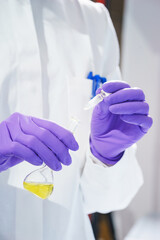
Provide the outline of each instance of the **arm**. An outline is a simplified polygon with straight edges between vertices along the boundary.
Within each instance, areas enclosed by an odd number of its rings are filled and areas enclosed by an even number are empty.
[[[69,149],[73,150],[73,151],[78,149],[78,144],[75,139],[72,133],[56,124],[50,121],[28,116],[23,115],[19,113],[14,113],[7,119],[0,123],[0,172],[5,170],[20,163],[25,160],[30,163],[37,166],[42,164],[43,162],[56,172],[62,169],[62,164],[67,165],[71,165],[71,157],[69,153]]]
[[[137,89],[133,89],[126,83],[118,81],[108,83],[103,86],[103,90],[112,94],[102,102],[96,106],[93,112],[91,124],[91,133],[90,144],[86,159],[86,163],[83,172],[81,182],[81,187],[83,194],[86,211],[88,213],[97,211],[102,212],[108,212],[119,209],[125,208],[136,194],[143,182],[141,170],[140,169],[135,156],[135,144],[148,130],[152,124],[152,120],[148,115],[148,104],[144,103],[145,98],[142,90]],[[105,22],[107,31],[104,35],[105,42],[103,46],[102,63],[102,74],[109,79],[116,79],[120,80],[120,73],[118,65],[119,59],[118,48],[118,44],[114,29],[106,9],[100,5]],[[133,107],[124,105],[122,104],[127,101],[131,101],[132,106],[136,100],[138,103]],[[138,113],[144,115],[139,118],[130,116]],[[108,65],[109,59],[113,58]],[[115,106],[121,104],[120,108]],[[128,90],[128,94],[123,91]],[[122,112],[118,112],[121,108]],[[144,105],[141,108],[140,105]],[[130,93],[132,97],[130,98]]]

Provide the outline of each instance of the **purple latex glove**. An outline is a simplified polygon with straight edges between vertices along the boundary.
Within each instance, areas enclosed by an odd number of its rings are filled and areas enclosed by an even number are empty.
[[[137,88],[131,88],[127,83],[120,81],[111,81],[113,82],[108,82],[102,85],[102,89],[106,92],[111,94],[107,97],[94,108],[92,116],[91,125],[91,130],[90,145],[91,151],[95,157],[96,157],[104,163],[110,165],[114,164],[121,159],[125,150],[144,136],[152,125],[152,118],[148,116],[149,110],[149,105],[145,101],[145,96],[142,90]]]
[[[25,160],[34,165],[41,165],[43,162],[47,165],[52,169],[56,171],[60,170],[62,167],[61,162],[65,165],[71,164],[71,157],[69,153],[69,149],[76,151],[78,148],[78,144],[75,139],[71,132],[63,128],[52,122],[45,120],[39,119],[34,117],[26,116],[18,113],[14,113],[6,120],[0,123],[0,172],[5,170]]]

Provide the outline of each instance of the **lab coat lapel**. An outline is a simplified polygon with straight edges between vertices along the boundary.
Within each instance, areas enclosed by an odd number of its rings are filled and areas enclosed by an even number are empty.
[[[87,119],[84,120],[83,107],[90,98],[91,82],[86,79],[88,72],[93,68],[91,58],[92,60],[91,54],[90,41],[89,37],[85,32],[83,18],[79,26],[76,27],[70,23],[70,14],[74,13],[72,6],[70,6],[66,6],[71,3],[66,3],[63,9],[64,11],[58,12],[63,16],[58,16],[54,14],[55,7],[51,13],[51,8],[44,8],[44,27],[45,39],[47,47],[48,57],[48,76],[50,80],[49,83],[49,119],[59,124],[64,127],[68,128],[69,123],[71,116],[75,116],[81,121],[76,131],[75,136],[80,146],[79,152],[72,153],[72,164],[68,167],[63,166],[63,170],[59,172],[54,172],[55,184],[55,190],[49,199],[51,200],[69,209],[70,209],[73,201],[72,197],[77,188],[79,188],[80,170],[81,170],[80,166],[85,159],[84,152],[84,146],[86,147],[85,141],[89,140],[78,133],[80,132],[86,134],[86,132],[83,126],[87,125],[82,123]],[[79,140],[78,136],[82,136]],[[84,98],[81,97],[83,93]],[[71,7],[71,10],[67,9]],[[64,191],[65,193],[65,199],[64,196]]]
[[[16,0],[7,0],[6,3],[7,10],[3,12],[9,13],[8,18],[10,29],[6,29],[5,34],[1,35],[2,42],[8,40],[5,46],[9,47],[9,51],[4,50],[9,56],[8,58],[6,55],[4,59],[10,60],[9,64],[4,64],[4,74],[1,84],[4,86],[8,83],[9,88],[2,87],[4,91],[2,96],[6,101],[3,107],[8,106],[5,118],[6,118],[12,113],[16,111],[29,115],[33,115],[42,117],[42,109],[41,74],[39,53],[37,41],[34,26],[30,4],[29,0],[20,1]],[[33,225],[29,224],[30,220],[27,210],[27,206],[22,206],[24,195],[18,190],[16,190],[15,221],[15,239],[29,238],[30,239],[34,238],[42,240],[42,231],[34,231],[34,237],[33,234]],[[13,186],[22,187],[24,175],[30,172],[27,170],[33,167],[25,162],[18,166],[18,168],[10,168],[9,183]],[[43,225],[42,214],[42,201],[37,201],[36,208],[39,218],[37,222],[35,221],[34,229],[42,229]],[[24,236],[23,227],[19,229],[20,224],[28,227],[27,232],[28,236]],[[24,219],[23,224],[21,223],[22,212],[24,215]],[[5,71],[9,73],[8,76],[5,76]],[[30,209],[34,208],[32,203]],[[7,19],[6,15],[4,19]],[[9,83],[5,81],[9,81]]]
[[[33,19],[32,12],[29,0],[21,1],[14,1],[10,0],[9,2],[12,24],[14,37],[16,45],[16,52],[17,54],[16,59],[17,65],[17,69],[15,77],[17,82],[16,111],[29,115],[32,115],[42,117],[42,104],[41,73],[41,69],[39,51],[35,27]]]

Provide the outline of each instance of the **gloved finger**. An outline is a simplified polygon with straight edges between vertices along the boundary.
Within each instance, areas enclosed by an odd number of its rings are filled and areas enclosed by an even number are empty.
[[[110,102],[109,103],[110,105],[124,102],[129,101],[143,101],[145,100],[145,96],[142,90],[137,88],[126,88],[121,90],[120,90],[114,93],[109,95],[109,96],[104,99],[104,101]]]
[[[0,154],[0,165],[1,165],[5,162],[7,162],[5,161],[9,158],[7,156]]]
[[[59,171],[62,169],[62,165],[61,164],[58,160],[56,156],[54,155],[55,156],[51,158],[53,159],[47,158],[45,159],[44,162],[47,166],[49,166],[52,170]]]
[[[48,130],[53,134],[61,141],[70,149],[74,151],[78,150],[79,147],[78,144],[75,139],[72,133],[71,132],[56,124],[50,121],[36,118],[34,117],[32,117],[33,122],[38,125],[38,126]]]
[[[96,95],[100,93],[102,89],[101,87],[96,90]]]
[[[121,81],[116,80],[114,81],[107,82],[102,85],[102,89],[106,92],[109,93],[113,93],[120,90],[124,88],[130,88],[130,85],[128,83]]]
[[[0,172],[5,171],[12,166],[9,165],[11,164],[8,164],[7,160],[3,162],[4,163],[0,165]]]
[[[41,165],[43,161],[44,162],[48,165],[54,170],[59,170],[62,168],[61,164],[58,159],[52,151],[47,147],[37,138],[32,135],[26,134],[25,133],[25,129],[22,127],[25,127],[25,125],[30,126],[27,128],[32,128],[32,127],[29,123],[29,119],[28,117],[24,118],[26,117],[22,118],[21,117],[19,125],[17,127],[16,132],[15,130],[9,122],[7,122],[8,126],[8,130],[10,131],[10,134],[14,142],[17,142],[21,144],[31,151],[32,150],[41,160]],[[27,160],[31,163],[35,165],[36,165],[33,159],[25,159]],[[34,129],[30,130],[33,131],[33,130]]]
[[[0,173],[7,170],[9,167],[10,166],[6,166],[4,167],[2,166],[4,165],[0,166]]]
[[[124,121],[128,123],[140,126],[141,130],[145,133],[148,131],[151,126],[152,126],[153,122],[152,118],[149,116],[143,115],[139,115],[136,114],[132,115],[121,115],[120,118]]]
[[[22,144],[28,148],[29,149],[30,149],[37,154],[42,161],[43,162],[44,162],[51,168],[56,171],[61,170],[62,167],[61,164],[55,154],[46,146],[38,139],[32,135],[25,134],[25,132],[21,132],[23,133],[17,135],[17,137],[13,140],[15,141]],[[33,165],[34,163],[30,161]]]
[[[10,150],[10,152],[14,155],[19,158],[21,158],[25,160],[34,165],[40,166],[43,162],[32,150],[21,144],[17,142],[12,142]]]
[[[18,158],[14,156],[9,156],[11,157],[6,157],[6,159],[3,164],[0,165],[0,173],[3,169],[3,171],[8,169],[9,168],[14,166],[24,161],[24,159]]]
[[[109,106],[109,111],[114,114],[143,114],[147,115],[149,111],[149,105],[145,102],[134,101],[132,102],[127,102],[116,104]]]
[[[41,141],[47,148],[51,149],[54,154],[56,154],[56,156],[60,162],[61,162],[65,165],[67,165],[71,164],[71,156],[70,156],[67,148],[66,145],[64,145],[62,141],[59,140],[56,136],[46,129],[38,126],[39,125],[36,125],[32,119],[33,118],[30,118],[29,123],[29,125],[27,125],[21,120],[23,127],[21,125],[21,127],[25,133],[25,134],[29,134],[35,137]]]
[[[44,144],[48,146],[52,151],[53,152],[55,153],[59,161],[65,165],[70,165],[72,161],[71,162],[71,157],[69,153],[68,148],[64,145],[62,141],[60,141],[57,137],[50,133],[50,137],[48,133],[49,132],[48,130],[44,130],[42,142],[44,142]]]

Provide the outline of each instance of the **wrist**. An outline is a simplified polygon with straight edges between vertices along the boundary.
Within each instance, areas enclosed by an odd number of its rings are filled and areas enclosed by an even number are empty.
[[[101,155],[97,150],[92,143],[91,138],[90,140],[90,149],[92,154],[98,159],[105,164],[109,166],[115,165],[122,157],[123,156],[125,151],[121,152],[117,155],[114,157],[109,157]]]

